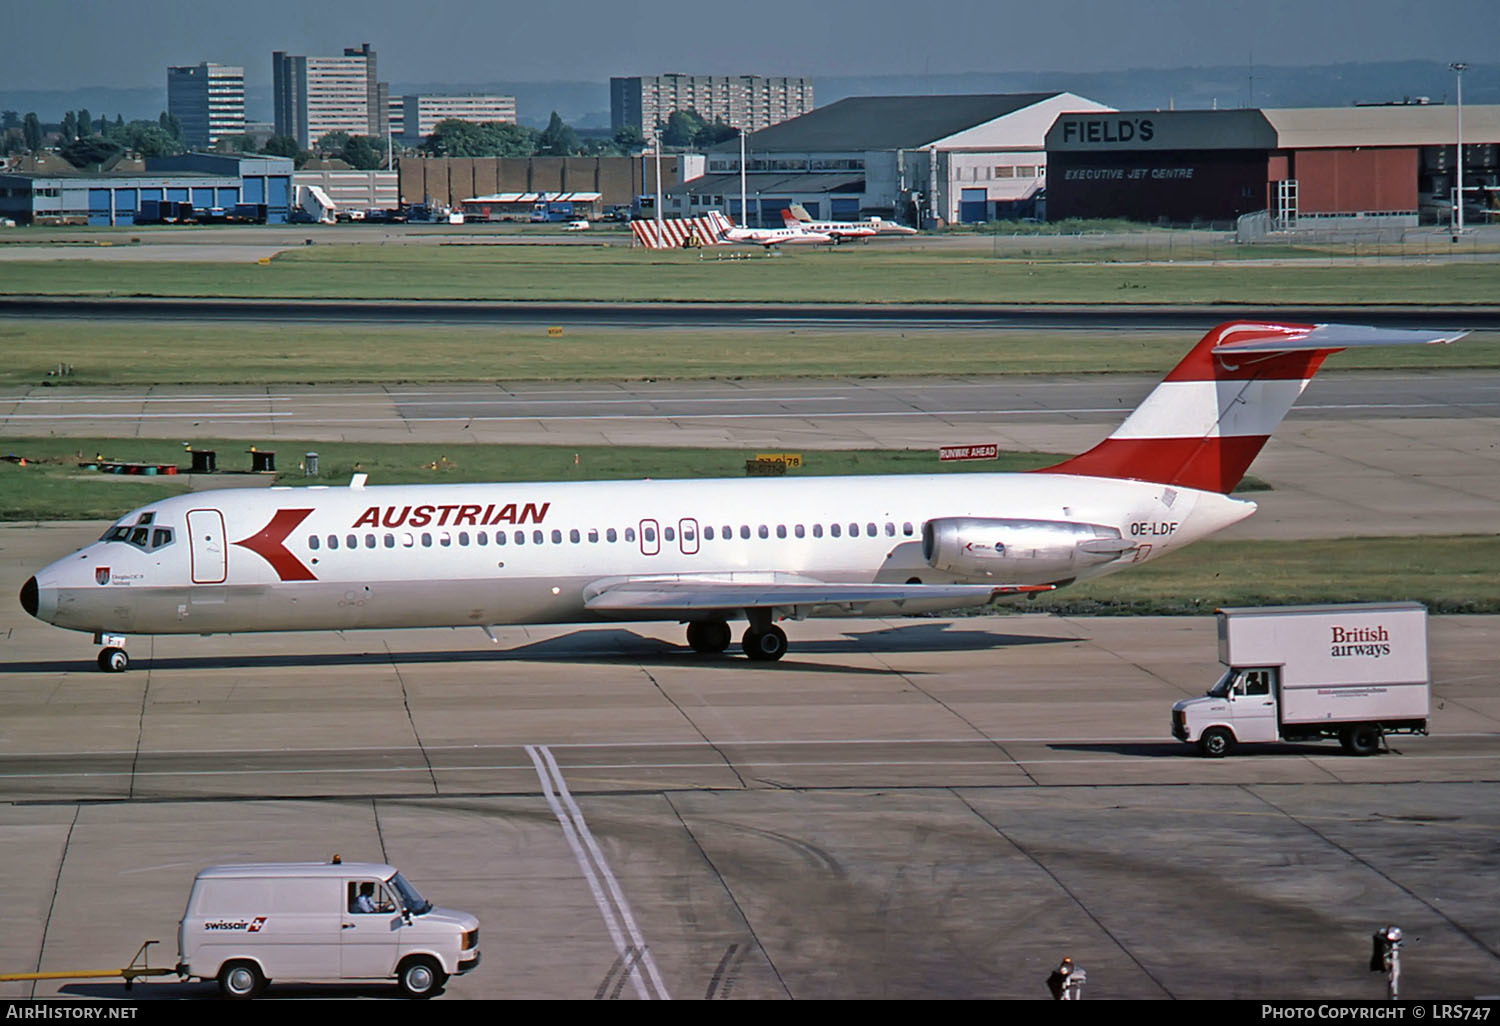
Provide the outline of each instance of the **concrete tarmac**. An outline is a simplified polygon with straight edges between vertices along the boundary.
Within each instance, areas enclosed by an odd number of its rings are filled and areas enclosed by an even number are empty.
[[[1500,617],[1434,618],[1432,736],[1390,738],[1390,752],[1361,760],[1329,744],[1276,745],[1213,762],[1167,736],[1170,703],[1205,690],[1218,674],[1212,618],[1073,618],[1039,615],[788,623],[792,652],[776,665],[693,655],[674,624],[502,629],[494,646],[477,630],[135,639],[130,673],[99,674],[88,639],[30,620],[14,602],[0,602],[0,896],[13,927],[0,933],[0,972],[102,968],[123,964],[145,939],[162,940],[153,964],[175,961],[175,930],[194,872],[211,863],[258,860],[376,859],[394,862],[433,901],[480,917],[483,965],[448,985],[446,998],[1045,998],[1045,976],[1067,954],[1088,971],[1088,998],[1381,998],[1384,980],[1366,969],[1370,931],[1392,921],[1408,933],[1402,996],[1438,999],[1494,994],[1500,959],[1500,808],[1500,686],[1492,670]],[[0,526],[0,594],[14,594],[27,572],[94,536],[99,525]],[[213,995],[213,985],[168,979],[135,984],[94,981],[0,984],[0,995],[142,1000]],[[266,998],[389,996],[392,986],[275,981]]]

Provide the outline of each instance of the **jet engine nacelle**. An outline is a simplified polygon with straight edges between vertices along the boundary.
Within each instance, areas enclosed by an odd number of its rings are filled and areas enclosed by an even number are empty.
[[[938,570],[966,577],[995,577],[1018,583],[1054,583],[1075,577],[1083,569],[1111,561],[1136,548],[1135,543],[1122,538],[1119,529],[1102,525],[1040,520],[973,518],[942,518],[926,522],[923,527],[923,555],[928,564]]]

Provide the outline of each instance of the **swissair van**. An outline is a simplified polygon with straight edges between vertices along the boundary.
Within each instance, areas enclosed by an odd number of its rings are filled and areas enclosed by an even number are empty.
[[[1370,755],[1378,751],[1386,733],[1426,733],[1430,702],[1426,609],[1416,602],[1229,608],[1218,610],[1219,659],[1226,670],[1206,696],[1175,702],[1171,716],[1172,734],[1181,741],[1196,743],[1204,756],[1223,757],[1238,743],[1338,739],[1349,754]]]
[[[342,862],[337,859],[330,863],[245,864],[208,867],[196,876],[179,929],[179,975],[217,981],[224,997],[243,999],[257,996],[273,979],[309,981],[394,979],[407,997],[427,998],[441,990],[449,976],[466,973],[479,965],[478,919],[470,914],[432,906],[392,865]]]

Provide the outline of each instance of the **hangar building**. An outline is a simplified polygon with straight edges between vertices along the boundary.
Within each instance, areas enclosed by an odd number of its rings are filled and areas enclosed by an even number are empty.
[[[1457,129],[1457,108],[1443,105],[1399,104],[1337,108],[1246,109],[1218,111],[1123,111],[1100,115],[1062,114],[1045,137],[1049,168],[1048,219],[1113,218],[1171,223],[1226,222],[1248,213],[1268,211],[1277,228],[1346,222],[1409,225],[1447,219],[1452,209]],[[1475,223],[1500,203],[1500,171],[1496,158],[1500,142],[1500,106],[1465,106],[1463,110],[1465,208]]]
[[[61,172],[0,174],[0,214],[24,224],[132,225],[144,199],[191,203],[196,208],[232,208],[238,204],[265,204],[267,223],[285,223],[290,213],[292,159],[266,156],[245,157],[198,153],[172,157],[147,158],[144,171],[112,173]]]
[[[892,217],[911,224],[919,210],[924,223],[980,222],[1024,212],[1046,184],[1048,170],[1044,146],[1047,130],[1061,113],[1075,111],[1102,113],[1112,109],[1070,92],[1018,94],[862,97],[848,98],[746,136],[746,203],[749,223],[781,227],[783,209],[800,202],[814,218]],[[717,208],[741,223],[739,141],[716,145],[707,154],[706,173],[670,190],[665,205],[668,216],[695,216]]]

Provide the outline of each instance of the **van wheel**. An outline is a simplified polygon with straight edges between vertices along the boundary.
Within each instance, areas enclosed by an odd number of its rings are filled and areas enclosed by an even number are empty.
[[[264,989],[268,982],[257,965],[249,961],[235,961],[222,966],[218,981],[222,996],[230,999],[243,1000],[258,996]]]
[[[1376,724],[1357,724],[1344,730],[1340,738],[1342,746],[1350,755],[1363,756],[1376,754],[1380,747],[1382,733]]]
[[[440,991],[446,982],[446,975],[434,960],[425,956],[416,956],[405,961],[398,971],[398,986],[406,997],[418,999],[428,998]]]
[[[1205,730],[1201,735],[1197,745],[1202,755],[1209,758],[1222,758],[1231,753],[1235,744],[1235,740],[1231,732],[1225,728],[1219,727],[1215,727]]]

